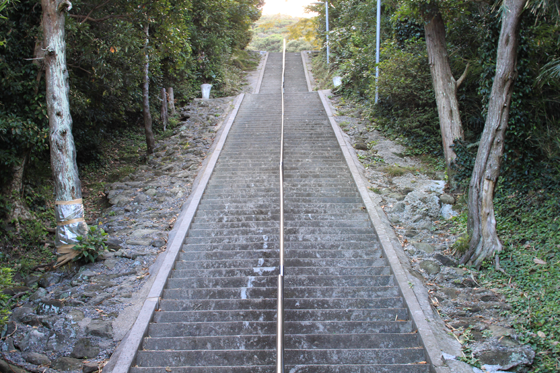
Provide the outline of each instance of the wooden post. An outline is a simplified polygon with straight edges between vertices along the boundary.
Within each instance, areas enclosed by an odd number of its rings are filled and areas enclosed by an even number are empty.
[[[168,97],[169,109],[171,111],[171,115],[173,116],[176,115],[175,103],[174,96],[174,92],[172,87],[168,87],[167,90]]]
[[[165,132],[168,122],[168,102],[167,98],[166,89],[164,88],[163,87],[161,93],[162,97],[161,118],[163,125],[164,130]]]

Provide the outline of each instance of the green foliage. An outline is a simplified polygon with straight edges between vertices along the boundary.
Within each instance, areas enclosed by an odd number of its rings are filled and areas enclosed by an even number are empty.
[[[315,42],[315,33],[311,19],[293,17],[279,14],[277,15],[267,15],[262,17],[254,24],[252,32],[253,36],[248,48],[257,51],[282,52],[283,40],[286,39],[288,52],[299,52],[303,50],[311,50],[316,49]]]
[[[79,261],[85,263],[91,262],[91,263],[95,262],[101,253],[107,250],[107,247],[105,243],[107,239],[106,236],[108,235],[101,227],[91,226],[88,234],[86,237],[80,236],[77,237],[79,243],[72,248],[77,252],[77,254],[72,261]]]
[[[427,60],[425,41],[418,39],[411,39],[404,44],[404,48],[400,48],[396,42],[387,42],[383,44],[382,53],[384,60],[379,64],[380,76],[378,86],[373,79],[366,93],[367,98],[374,96],[376,87],[378,88],[379,98],[379,103],[376,107],[365,111],[375,118],[375,126],[394,138],[399,137],[411,147],[406,153],[415,155],[428,154],[437,155],[441,154],[441,139],[436,107]],[[370,75],[375,72],[371,70]]]
[[[498,189],[495,201],[497,220],[497,225],[504,249],[500,254],[500,263],[507,274],[489,269],[485,276],[491,287],[501,288],[512,308],[510,314],[515,321],[514,327],[523,336],[520,342],[532,344],[538,351],[533,372],[557,372],[560,364],[560,295],[558,288],[560,281],[560,218],[558,214],[560,203],[560,195],[543,190],[539,190],[527,193],[502,187]]]
[[[10,297],[2,291],[4,290],[12,285],[12,280],[13,270],[10,268],[2,267],[0,270],[0,327],[3,327],[7,321],[11,308],[9,303]]]

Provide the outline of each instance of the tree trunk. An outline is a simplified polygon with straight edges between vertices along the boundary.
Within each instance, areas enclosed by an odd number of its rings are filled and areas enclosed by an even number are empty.
[[[164,88],[163,87],[161,93],[162,97],[161,118],[163,124],[163,128],[165,132],[167,127],[168,121],[168,111],[167,96],[166,89]]]
[[[168,97],[169,109],[171,111],[171,115],[173,116],[176,115],[175,103],[174,96],[174,92],[172,87],[168,87],[170,88],[167,88]]]
[[[65,12],[73,7],[68,0],[42,0],[43,20],[42,19],[45,51],[44,63],[45,69],[47,109],[49,118],[49,133],[51,164],[53,172],[55,191],[55,213],[57,224],[55,244],[60,255],[57,264],[60,265],[72,259],[77,253],[71,248],[78,242],[77,237],[86,235],[88,231],[84,218],[84,210],[82,202],[81,186],[76,161],[76,153],[72,131],[72,119],[70,114],[68,73],[66,63],[64,32],[65,24]]]
[[[32,220],[33,218],[23,199],[23,180],[25,168],[30,154],[30,150],[26,150],[22,156],[19,163],[15,164],[12,168],[12,174],[13,174],[11,182],[7,185],[4,191],[4,195],[6,195],[11,205],[11,210],[8,215],[7,221],[13,221],[16,227],[16,232],[20,232],[20,227],[19,220]]]
[[[508,122],[510,103],[516,77],[518,35],[520,19],[527,0],[505,0],[503,5],[502,22],[497,51],[496,70],[488,106],[488,112],[483,133],[481,139],[469,188],[468,207],[468,222],[467,226],[470,239],[468,252],[463,256],[461,262],[479,267],[485,259],[497,254],[503,248],[497,235],[493,201],[494,193],[499,174],[504,147],[504,140]]]
[[[149,92],[149,54],[148,50],[149,38],[149,25],[150,24],[146,23],[144,30],[146,38],[145,43],[145,54],[144,77],[144,82],[142,90],[143,92],[143,110],[144,124],[147,148],[147,154],[152,154],[155,146],[155,140],[152,129],[152,119],[150,111]]]
[[[464,137],[457,97],[458,82],[453,77],[449,62],[445,36],[445,26],[440,11],[436,4],[433,1],[423,12],[425,24],[425,36],[432,80],[437,105],[445,159],[448,172],[450,176],[450,166],[457,156],[451,147],[455,139],[463,139]]]

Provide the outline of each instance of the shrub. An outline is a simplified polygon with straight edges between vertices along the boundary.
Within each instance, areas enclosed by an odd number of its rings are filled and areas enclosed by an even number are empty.
[[[107,234],[101,227],[91,226],[89,232],[89,233],[86,237],[80,236],[77,237],[80,243],[76,245],[73,249],[77,251],[77,255],[72,261],[79,261],[87,263],[90,262],[92,263],[96,261],[100,253],[108,249],[105,243]]]

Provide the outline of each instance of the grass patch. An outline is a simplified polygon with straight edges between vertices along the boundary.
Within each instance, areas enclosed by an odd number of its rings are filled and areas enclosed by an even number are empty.
[[[397,177],[402,176],[407,173],[411,173],[417,171],[414,167],[405,167],[397,165],[391,165],[383,168],[383,171],[392,177]]]

